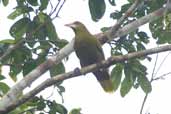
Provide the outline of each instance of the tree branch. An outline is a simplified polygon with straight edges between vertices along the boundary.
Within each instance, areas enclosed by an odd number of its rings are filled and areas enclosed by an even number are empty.
[[[164,7],[165,8],[161,8],[147,15],[142,17],[135,21],[134,21],[131,23],[127,25],[126,25],[122,28],[117,31],[116,34],[111,34],[111,31],[110,30],[105,33],[106,34],[102,33],[99,33],[95,35],[98,39],[99,38],[100,41],[103,45],[106,41],[107,43],[108,37],[105,35],[107,34],[111,36],[113,36],[109,38],[113,38],[113,39],[119,37],[123,36],[131,32],[136,30],[137,28],[145,24],[149,23],[158,19],[162,16],[164,15],[165,11],[166,8]],[[171,7],[169,7],[170,8],[171,10]],[[112,40],[112,39],[108,39],[111,40]]]
[[[104,39],[107,40],[104,42],[112,40],[114,35],[116,34],[122,24],[125,20],[127,18],[132,14],[133,14],[133,13],[138,6],[141,1],[142,0],[136,0],[131,6],[130,8],[129,6],[129,8],[122,17],[118,20],[116,24],[112,27],[111,28],[108,33],[103,33],[108,37]]]
[[[138,6],[140,4],[141,0],[136,0],[131,6],[125,13],[126,14],[122,16],[117,22],[114,27],[112,27],[111,31],[110,29],[111,33],[110,31],[110,35],[112,38],[115,33],[116,35],[116,32],[124,21],[125,21],[125,19],[131,15],[132,13],[133,15],[133,13]],[[111,39],[110,38],[110,40],[111,40]]]
[[[108,67],[116,63],[140,57],[142,57],[153,54],[157,53],[171,50],[171,45],[165,45],[167,46],[163,46],[150,49],[142,51],[129,53],[130,54],[115,56],[109,57],[108,59],[103,61],[99,63],[93,64],[85,67],[81,69],[80,70],[76,69],[73,71],[67,72],[69,73],[60,74],[45,81],[29,92],[22,96],[14,102],[8,102],[9,106],[4,109],[0,109],[0,113],[7,113],[14,109],[18,106],[22,104],[27,101],[41,91],[50,86],[58,82],[75,77],[77,77],[85,74],[96,70],[100,68]]]

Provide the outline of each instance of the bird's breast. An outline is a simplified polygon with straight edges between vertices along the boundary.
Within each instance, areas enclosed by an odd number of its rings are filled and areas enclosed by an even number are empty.
[[[81,61],[85,61],[90,63],[88,64],[91,64],[95,62],[96,62],[97,58],[97,51],[96,46],[88,42],[84,41],[84,42],[77,40],[76,40],[74,44],[74,47],[76,54]]]

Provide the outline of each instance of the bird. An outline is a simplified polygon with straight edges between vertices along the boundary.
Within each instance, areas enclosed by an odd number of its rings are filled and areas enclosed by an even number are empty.
[[[71,28],[73,30],[75,34],[74,49],[78,58],[79,58],[81,67],[84,67],[92,64],[101,62],[101,61],[105,60],[104,52],[103,51],[100,43],[96,37],[91,34],[85,26],[85,25],[78,21],[75,21],[75,22],[67,24],[64,25],[67,26]],[[93,73],[100,84],[104,90],[105,92],[110,93],[114,91],[114,87],[113,86],[112,81],[107,68],[101,68],[94,71],[93,72]]]

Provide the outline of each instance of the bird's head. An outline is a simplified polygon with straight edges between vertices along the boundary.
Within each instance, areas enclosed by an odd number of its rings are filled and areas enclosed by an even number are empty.
[[[85,28],[84,24],[80,23],[82,22],[76,21],[74,22],[69,24],[65,24],[65,26],[67,26],[71,28],[72,28],[75,33],[75,34],[80,33],[87,31],[86,26]]]

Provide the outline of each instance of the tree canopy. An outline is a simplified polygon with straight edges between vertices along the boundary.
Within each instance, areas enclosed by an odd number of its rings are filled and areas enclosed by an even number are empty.
[[[46,99],[42,96],[36,96],[39,92],[52,85],[57,91],[63,100],[62,94],[65,92],[65,87],[61,85],[65,80],[85,74],[101,68],[108,67],[112,68],[111,73],[114,89],[116,91],[120,91],[120,95],[124,97],[133,89],[141,88],[147,97],[152,90],[152,82],[166,76],[154,77],[153,73],[151,77],[147,77],[147,71],[148,67],[141,63],[145,60],[152,61],[150,55],[171,50],[170,42],[171,42],[171,0],[129,0],[121,6],[120,10],[113,11],[108,18],[112,19],[115,23],[108,27],[101,27],[101,33],[95,34],[94,35],[102,44],[106,43],[110,46],[111,56],[100,63],[93,64],[80,69],[77,69],[66,73],[64,59],[66,62],[69,58],[69,54],[75,50],[73,48],[74,40],[70,42],[66,39],[60,38],[53,21],[60,17],[59,13],[67,1],[63,0],[54,1],[50,0],[15,0],[16,5],[11,11],[7,18],[15,22],[10,28],[9,33],[12,38],[4,38],[0,40],[0,67],[1,71],[0,78],[0,113],[19,114],[21,113],[30,114],[38,112],[41,114],[47,113],[52,114],[60,113],[58,114],[81,114],[81,108],[76,108],[70,111],[68,111],[66,107],[54,100],[50,100]],[[102,18],[109,7],[116,7],[118,2],[114,0],[84,0],[88,5],[87,9],[90,13],[92,21],[97,23]],[[46,80],[36,87],[27,93],[22,92],[33,83],[37,79],[47,71],[49,71],[50,78]],[[14,87],[10,87],[9,83],[4,82],[6,76],[1,72],[6,65],[9,69],[8,75],[15,83]],[[150,42],[150,40],[155,40],[158,47],[148,48],[146,47]],[[6,7],[12,2],[8,0],[1,0],[1,7]],[[148,24],[149,33],[140,29],[144,24]],[[21,81],[16,77],[22,76]],[[143,106],[142,106],[140,113],[142,114]],[[151,33],[152,37],[148,37]],[[79,72],[75,71],[79,70]]]

